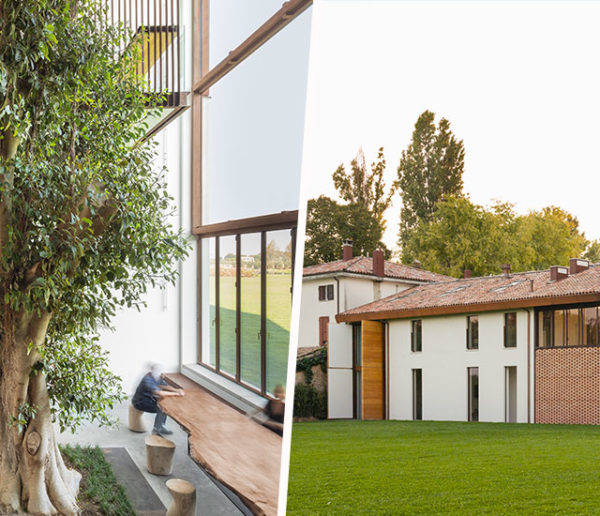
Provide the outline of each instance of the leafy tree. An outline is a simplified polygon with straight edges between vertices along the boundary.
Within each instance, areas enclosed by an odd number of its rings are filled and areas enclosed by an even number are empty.
[[[499,203],[488,209],[470,202],[467,198],[450,196],[438,203],[437,208],[429,222],[420,221],[406,244],[403,255],[406,264],[418,258],[426,269],[458,277],[462,276],[464,269],[470,269],[476,275],[499,274],[502,263],[510,263],[513,271],[540,270],[559,264],[567,264],[570,258],[582,256],[588,242],[579,230],[577,218],[557,207],[549,207],[520,216],[515,213],[512,205]]]
[[[390,205],[395,191],[394,185],[387,190],[383,176],[386,164],[382,147],[368,171],[363,151],[359,149],[357,156],[350,162],[350,172],[342,164],[334,171],[332,178],[343,204],[324,196],[308,201],[304,264],[309,265],[337,260],[342,257],[342,241],[348,239],[352,240],[355,255],[370,254],[377,248],[382,248],[389,258],[390,252],[381,241],[385,228],[384,214]]]
[[[590,242],[589,242],[583,257],[593,263],[600,263],[600,240],[595,240]]]
[[[398,169],[398,178],[395,184],[401,190],[402,204],[400,219],[399,244],[403,251],[413,231],[421,221],[428,222],[432,217],[438,202],[448,195],[459,196],[462,192],[463,184],[462,177],[464,166],[464,148],[462,140],[457,140],[450,130],[450,123],[442,117],[436,129],[434,121],[435,114],[426,110],[419,117],[416,123],[411,142],[407,149],[403,151]]]
[[[353,251],[355,255],[369,255],[377,248],[383,249],[387,258],[391,254],[381,241],[383,230],[376,217],[362,206],[355,204],[342,205],[324,195],[308,201],[305,250],[304,262],[305,266],[334,261],[342,258],[342,247],[343,241],[349,239],[353,241]]]
[[[137,144],[143,134],[148,98],[135,72],[136,48],[129,46],[120,57],[115,54],[124,34],[115,28],[102,28],[95,22],[104,16],[96,0],[4,0],[0,6],[0,250],[0,513],[77,514],[76,498],[80,475],[65,466],[54,438],[52,419],[57,420],[63,428],[75,428],[85,416],[108,424],[106,410],[122,397],[117,378],[108,371],[105,356],[95,341],[100,327],[107,326],[118,307],[140,306],[149,284],[176,278],[175,260],[184,256],[187,247],[181,234],[169,228],[170,202],[163,173],[152,169],[153,147]]]
[[[371,164],[371,171],[368,173],[363,150],[360,148],[350,165],[350,172],[346,172],[343,163],[337,168],[332,177],[341,199],[350,204],[360,206],[373,214],[380,225],[385,231],[385,221],[383,217],[384,213],[390,206],[395,189],[393,185],[386,193],[386,187],[383,175],[386,165],[383,147],[378,150],[377,160]]]

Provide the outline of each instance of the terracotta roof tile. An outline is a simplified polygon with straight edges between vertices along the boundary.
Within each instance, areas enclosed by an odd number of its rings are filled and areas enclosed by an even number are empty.
[[[595,264],[587,270],[558,281],[550,281],[550,270],[514,273],[507,277],[503,275],[451,280],[418,285],[402,292],[341,313],[336,318],[339,322],[365,319],[414,317],[420,315],[430,315],[499,309],[510,307],[542,306],[566,302],[577,302],[576,298],[585,301],[600,300],[600,264]]]
[[[303,277],[335,273],[349,273],[373,276],[373,261],[372,257],[366,257],[358,256],[346,261],[342,260],[306,267],[303,272]],[[431,272],[423,269],[395,263],[388,261],[384,261],[384,275],[388,278],[402,279],[427,282],[436,281],[449,280],[454,278],[444,275]]]

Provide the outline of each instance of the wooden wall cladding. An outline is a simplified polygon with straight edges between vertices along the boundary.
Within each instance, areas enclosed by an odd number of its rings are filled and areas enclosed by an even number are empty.
[[[362,382],[362,419],[379,420],[384,419],[384,354],[383,331],[383,324],[376,321],[362,321],[361,327],[362,355],[362,366],[361,370]]]

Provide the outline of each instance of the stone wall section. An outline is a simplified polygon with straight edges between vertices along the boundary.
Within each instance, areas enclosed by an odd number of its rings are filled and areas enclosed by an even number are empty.
[[[540,348],[535,350],[535,423],[572,424],[600,424],[600,347],[575,347],[571,348]]]

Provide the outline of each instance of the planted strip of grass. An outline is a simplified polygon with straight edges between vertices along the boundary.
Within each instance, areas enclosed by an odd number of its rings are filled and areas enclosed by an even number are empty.
[[[113,516],[135,516],[135,512],[130,503],[122,486],[118,483],[109,463],[105,459],[100,447],[82,447],[78,445],[74,447],[68,446],[61,447],[61,451],[70,466],[82,473],[82,479],[79,496],[81,509],[84,514],[103,514]]]
[[[328,421],[305,423],[294,423],[288,496],[288,514],[598,514],[600,510],[600,428],[592,426],[503,424],[488,423],[369,421]]]

